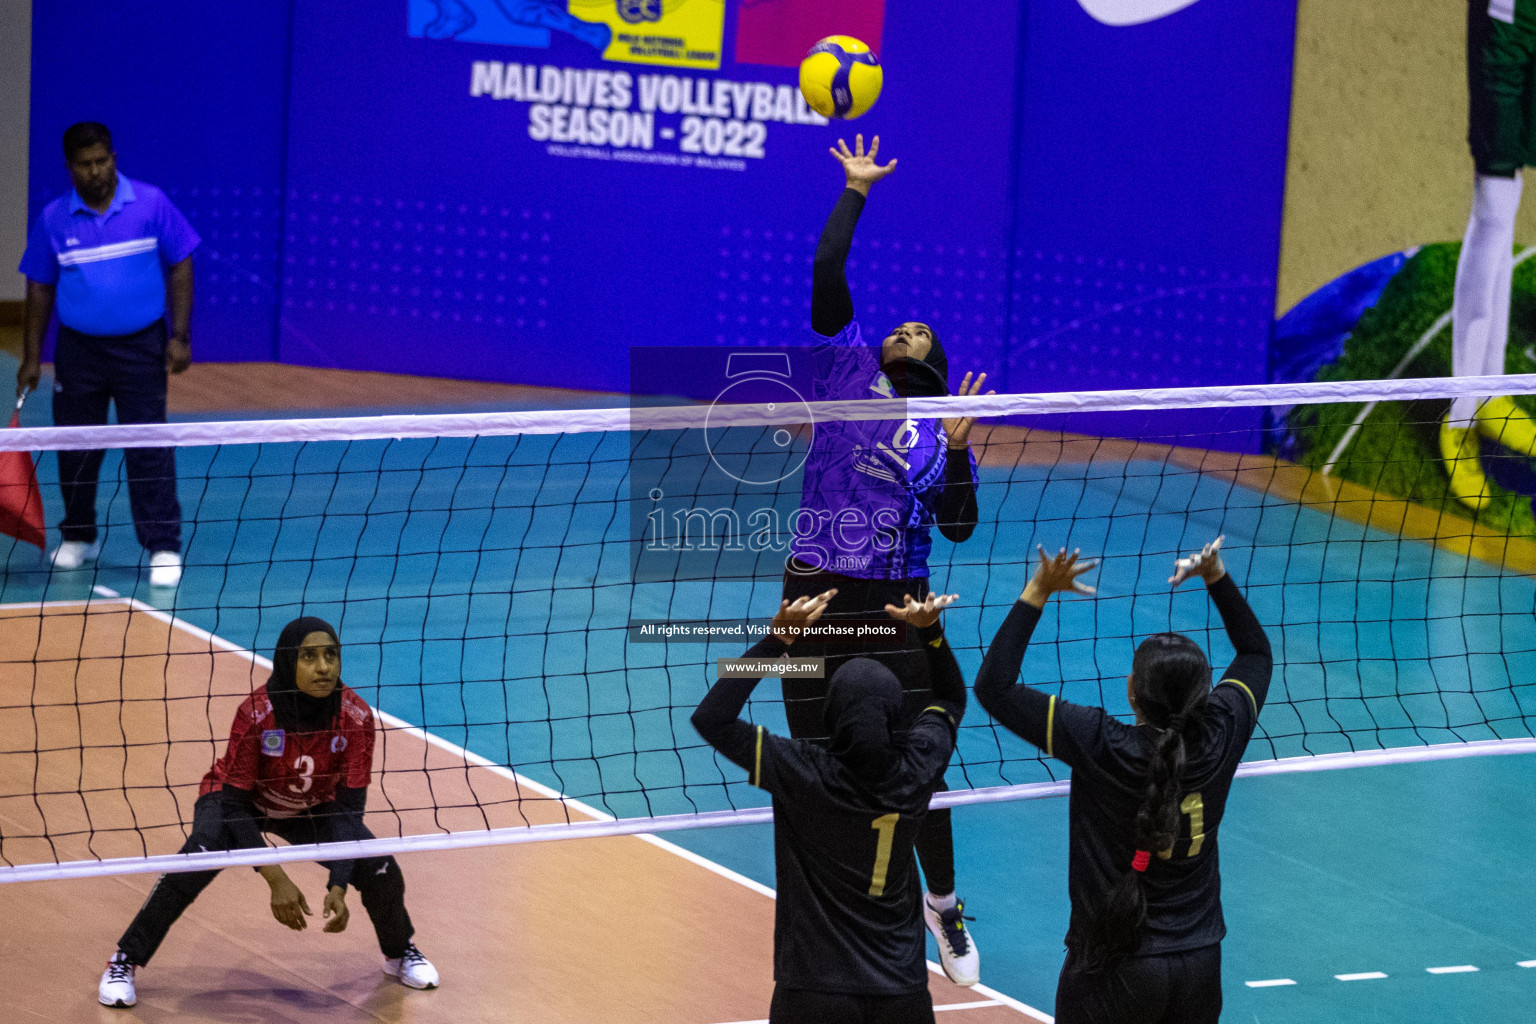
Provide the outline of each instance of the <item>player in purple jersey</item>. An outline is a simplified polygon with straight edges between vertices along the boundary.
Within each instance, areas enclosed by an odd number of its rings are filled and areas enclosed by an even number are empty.
[[[797,536],[783,579],[784,600],[837,591],[826,620],[880,618],[887,605],[901,606],[907,594],[920,601],[929,593],[929,557],[933,527],[955,544],[967,540],[977,524],[976,461],[967,444],[974,419],[936,420],[906,419],[818,423],[804,471],[801,507],[811,513],[801,521],[817,525]],[[864,343],[844,271],[855,228],[871,186],[892,171],[897,163],[877,164],[878,136],[866,152],[860,135],[851,151],[842,140],[832,154],[844,169],[846,185],[818,241],[813,268],[812,327],[822,339],[815,347],[815,400],[939,397],[949,395],[947,358],[934,328],[910,321],[894,327],[878,346]],[[928,889],[923,916],[937,942],[946,974],[959,985],[975,985],[979,979],[979,956],[956,894],[952,826],[947,808],[927,815],[915,843]],[[928,658],[914,636],[884,650],[804,642],[804,654],[826,657],[824,679],[784,679],[783,689],[788,727],[794,738],[823,738],[827,682],[838,668],[854,656],[874,657],[894,672],[906,693],[905,721],[911,723],[930,701]],[[980,394],[987,375],[966,374],[958,394]]]

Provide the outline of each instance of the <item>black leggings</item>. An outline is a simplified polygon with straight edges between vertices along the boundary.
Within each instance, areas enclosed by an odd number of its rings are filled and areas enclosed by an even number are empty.
[[[163,874],[117,945],[132,964],[147,965],[175,921],[217,875],[219,870]],[[404,881],[393,856],[356,860],[351,883],[358,891],[363,905],[375,929],[382,953],[390,959],[402,956],[413,935],[413,927],[404,903]],[[234,849],[234,839],[224,827],[220,794],[216,792],[199,798],[195,806],[193,830],[180,853]],[[257,827],[296,845],[320,842],[320,817],[335,805],[323,805],[308,814],[284,819],[262,818]],[[364,838],[374,838],[364,827]]]
[[[782,680],[786,719],[792,738],[826,741],[824,711],[828,682],[839,666],[855,657],[872,657],[891,669],[903,686],[905,698],[904,718],[909,724],[932,700],[927,657],[914,638],[896,646],[881,647],[799,641],[792,650],[795,657],[825,657],[825,673],[821,679],[789,678]],[[826,572],[801,573],[785,572],[782,596],[787,599],[814,595],[836,587],[838,594],[823,617],[828,620],[886,618],[885,604],[901,604],[905,593],[921,601],[929,592],[929,579],[867,580]],[[948,808],[928,811],[914,844],[929,892],[945,897],[955,891],[955,865],[951,813]],[[941,777],[936,792],[948,789]]]
[[[927,989],[903,995],[858,995],[789,989],[777,984],[773,995],[769,1015],[769,1024],[933,1024],[935,1018],[931,996]]]
[[[1069,952],[1060,976],[1055,1006],[1056,1024],[1217,1024],[1222,1008],[1220,943],[1197,949],[1161,955],[1127,958],[1108,969],[1088,974],[1077,969],[1078,957]]]

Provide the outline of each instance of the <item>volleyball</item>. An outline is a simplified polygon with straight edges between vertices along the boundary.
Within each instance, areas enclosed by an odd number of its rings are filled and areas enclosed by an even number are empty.
[[[828,118],[847,119],[857,118],[869,110],[879,97],[883,82],[883,72],[877,57],[864,42],[849,36],[835,35],[824,38],[813,45],[800,65],[799,82],[801,92],[809,106],[818,113]]]

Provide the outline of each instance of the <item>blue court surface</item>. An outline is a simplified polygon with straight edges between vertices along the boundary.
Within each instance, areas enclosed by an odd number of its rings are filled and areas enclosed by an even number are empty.
[[[235,643],[266,652],[284,623],[301,612],[329,617],[342,631],[348,682],[381,708],[623,817],[761,805],[738,771],[704,749],[686,719],[711,682],[713,660],[740,648],[625,642],[629,619],[767,617],[779,600],[777,576],[730,582],[632,583],[625,436],[565,435],[544,438],[250,445],[178,451],[188,570],[174,596],[150,591],[133,534],[116,452],[102,471],[106,547],[96,568],[49,576],[32,548],[9,549],[0,604],[85,598],[95,586],[138,597]],[[1157,462],[1100,462],[984,471],[981,527],[963,547],[935,541],[935,583],[962,596],[946,624],[968,677],[1021,586],[1034,543],[1074,546],[1103,557],[1096,600],[1071,600],[1049,609],[1024,668],[1027,680],[1124,714],[1124,678],[1137,637],[1171,627],[1196,635],[1219,667],[1231,653],[1198,585],[1170,594],[1166,581],[1173,558],[1223,532],[1228,565],[1270,631],[1280,665],[1249,759],[1531,735],[1536,713],[1536,589],[1530,579]],[[1221,833],[1229,938],[1224,946],[1228,1021],[1529,1021],[1536,985],[1536,907],[1526,852],[1536,847],[1529,755],[1519,755],[1238,780]],[[961,889],[975,915],[985,984],[1048,1011],[1066,923],[1066,801],[1043,800],[962,809],[955,814]],[[1066,773],[972,709],[948,780],[952,788],[1046,781]],[[772,885],[767,827],[673,832],[673,841]],[[782,729],[777,682],[765,681],[751,710],[758,720]],[[53,457],[39,465],[51,525],[60,517]],[[28,423],[48,422],[41,401],[27,410]]]

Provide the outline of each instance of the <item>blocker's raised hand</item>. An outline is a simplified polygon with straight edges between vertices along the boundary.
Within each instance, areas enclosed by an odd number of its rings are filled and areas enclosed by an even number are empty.
[[[867,155],[864,151],[862,133],[855,136],[855,147],[851,152],[843,139],[839,139],[838,146],[829,150],[842,166],[846,177],[846,185],[867,196],[871,185],[893,171],[898,161],[893,159],[883,167],[876,162],[880,138],[874,135]]]
[[[925,628],[937,622],[943,609],[956,602],[959,598],[959,594],[941,595],[930,592],[923,601],[919,602],[909,594],[904,595],[904,605],[899,607],[893,604],[887,604],[884,609],[892,617],[916,628]]]
[[[805,628],[817,622],[837,592],[835,588],[817,595],[782,601],[771,627],[772,634],[786,644],[791,644],[802,636]]]
[[[1218,581],[1226,572],[1219,553],[1224,534],[1204,546],[1200,552],[1193,553],[1187,557],[1176,560],[1173,574],[1167,582],[1176,587],[1192,576],[1202,578],[1208,585]]]
[[[1043,546],[1037,544],[1039,562],[1020,599],[1038,608],[1043,608],[1045,602],[1053,593],[1070,592],[1086,595],[1096,594],[1095,588],[1081,581],[1079,577],[1098,566],[1098,559],[1079,561],[1080,550],[1076,549],[1069,553],[1062,547],[1055,556],[1047,554]]]

